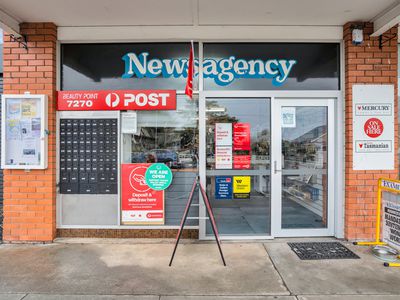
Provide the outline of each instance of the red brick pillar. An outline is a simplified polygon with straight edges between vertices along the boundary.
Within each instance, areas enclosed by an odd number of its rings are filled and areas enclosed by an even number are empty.
[[[398,107],[397,103],[398,99],[397,94],[398,59],[397,36],[383,45],[383,49],[379,49],[379,38],[373,38],[369,36],[373,31],[373,24],[369,23],[364,23],[364,42],[357,46],[352,43],[352,28],[353,23],[344,24],[345,66],[345,118],[346,122],[345,139],[345,154],[346,158],[345,165],[345,237],[348,239],[363,239],[367,240],[375,238],[375,220],[377,193],[376,195],[377,178],[383,177],[397,178],[399,170],[397,153],[398,147],[398,120],[397,113]],[[393,84],[395,87],[394,104],[395,136],[394,148],[395,158],[395,170],[391,171],[356,171],[352,169],[353,161],[353,149],[352,140],[353,136],[352,119],[352,88],[353,84]],[[397,26],[385,33],[390,35],[397,34]]]
[[[48,143],[48,168],[44,170],[32,170],[28,172],[24,170],[4,170],[4,221],[3,240],[8,241],[52,241],[56,234],[56,162],[55,129],[56,116],[55,109],[56,74],[56,53],[57,27],[51,23],[24,23],[20,25],[22,35],[26,35],[28,43],[28,51],[16,42],[12,42],[5,32],[4,37],[4,94],[19,93],[28,91],[32,94],[48,94],[48,128],[50,132]]]

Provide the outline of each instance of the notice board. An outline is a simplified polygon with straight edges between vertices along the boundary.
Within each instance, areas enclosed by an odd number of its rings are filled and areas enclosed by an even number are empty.
[[[47,95],[15,94],[17,95],[2,95],[2,153],[1,160],[2,168],[7,169],[47,169]]]
[[[353,85],[353,170],[394,170],[394,85]]]

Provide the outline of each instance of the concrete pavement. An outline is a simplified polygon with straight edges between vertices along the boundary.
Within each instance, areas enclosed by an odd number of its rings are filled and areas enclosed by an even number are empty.
[[[283,240],[278,240],[262,243],[223,243],[223,249],[228,266],[223,268],[216,244],[186,241],[179,247],[172,267],[167,267],[173,246],[172,241],[146,240],[77,240],[62,241],[47,245],[0,245],[0,300],[38,299],[51,300],[124,299],[203,300],[240,300],[244,299],[265,300],[324,300],[359,300],[363,299],[380,300],[400,299],[400,268],[384,268],[381,262],[370,255],[367,249],[346,244],[362,258],[357,260],[300,261]]]

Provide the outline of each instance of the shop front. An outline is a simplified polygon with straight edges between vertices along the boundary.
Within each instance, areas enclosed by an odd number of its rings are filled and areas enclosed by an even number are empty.
[[[160,237],[173,236],[179,225],[193,181],[198,174],[211,202],[219,232],[224,239],[262,239],[287,236],[343,236],[343,197],[341,193],[343,133],[341,78],[341,48],[339,43],[195,43],[195,93],[192,100],[184,94],[190,43],[151,43],[61,44],[60,87],[57,102],[57,226],[60,236],[90,235],[93,230],[107,232],[118,231],[141,232],[142,236]],[[186,228],[198,233],[200,239],[213,238],[211,227],[203,204],[196,195],[195,205],[191,208]],[[163,163],[172,170],[173,177],[171,185],[163,191],[154,191],[144,184],[146,171],[153,163]],[[132,195],[138,199],[134,204],[129,200]]]

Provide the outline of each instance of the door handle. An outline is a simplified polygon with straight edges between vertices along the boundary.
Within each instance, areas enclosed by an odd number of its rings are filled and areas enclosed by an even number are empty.
[[[274,161],[274,174],[278,174],[277,173],[282,171],[282,170],[277,168],[277,161]]]

